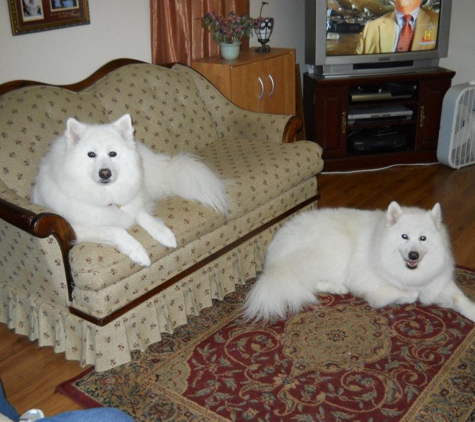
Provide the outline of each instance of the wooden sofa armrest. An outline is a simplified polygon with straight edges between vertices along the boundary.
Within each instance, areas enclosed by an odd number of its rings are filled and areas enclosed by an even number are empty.
[[[76,235],[73,229],[67,220],[57,214],[46,212],[36,213],[12,203],[0,197],[0,218],[12,225],[38,238],[45,238],[51,235],[58,241],[60,247],[63,260],[68,291],[68,298],[72,303],[72,295],[74,287],[74,281],[71,272],[69,260],[69,252],[76,242]]]
[[[303,125],[303,121],[300,117],[296,116],[292,116],[287,123],[287,124],[284,131],[282,139],[282,143],[290,143],[295,141],[297,133],[302,129]]]

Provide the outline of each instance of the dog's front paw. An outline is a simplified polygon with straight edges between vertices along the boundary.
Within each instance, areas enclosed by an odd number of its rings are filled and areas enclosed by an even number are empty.
[[[401,291],[401,295],[393,302],[396,304],[409,304],[413,303],[417,301],[419,296],[419,292],[415,291]]]
[[[157,241],[161,244],[166,247],[170,247],[175,248],[177,244],[176,238],[174,234],[164,223],[161,219],[152,217],[149,213],[142,212],[137,218],[138,223]]]
[[[333,294],[345,295],[345,294],[349,293],[349,291],[344,285],[331,282],[320,282],[322,281],[316,283],[316,290],[319,292]]]
[[[161,227],[160,231],[153,236],[156,240],[164,246],[168,247],[175,248],[177,247],[177,243],[176,238],[174,234],[168,227],[164,226],[162,227]]]
[[[151,265],[151,261],[149,256],[148,255],[145,250],[141,251],[139,250],[129,253],[128,255],[132,261],[141,266],[148,267]]]
[[[380,308],[388,305],[395,304],[401,305],[402,304],[408,304],[413,303],[417,300],[419,296],[419,292],[415,291],[403,290],[390,286],[386,286],[366,293],[362,295],[369,303],[372,307],[376,308]]]

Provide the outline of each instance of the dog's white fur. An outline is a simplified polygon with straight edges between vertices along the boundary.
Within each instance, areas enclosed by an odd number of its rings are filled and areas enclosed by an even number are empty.
[[[435,304],[455,310],[475,322],[475,306],[454,283],[454,260],[447,230],[442,221],[441,209],[438,203],[429,211],[418,208],[406,208],[393,201],[386,211],[368,211],[352,209],[324,209],[302,213],[292,219],[279,230],[268,248],[264,271],[248,295],[244,308],[244,316],[250,320],[268,320],[286,317],[318,302],[316,294],[322,292],[337,294],[351,293],[368,301],[370,305],[377,308],[392,304],[412,303],[418,300],[424,304]]]
[[[126,114],[112,124],[94,125],[81,123],[72,118],[68,119],[65,134],[53,141],[40,166],[33,192],[33,202],[51,209],[67,219],[75,231],[78,242],[98,242],[112,245],[129,256],[132,261],[144,266],[149,266],[151,261],[144,247],[125,230],[138,223],[156,240],[167,247],[177,247],[175,235],[161,220],[151,215],[156,199],[174,195],[201,202],[216,211],[226,213],[228,206],[224,182],[193,155],[182,153],[172,157],[154,153],[141,143],[135,141],[131,116]]]

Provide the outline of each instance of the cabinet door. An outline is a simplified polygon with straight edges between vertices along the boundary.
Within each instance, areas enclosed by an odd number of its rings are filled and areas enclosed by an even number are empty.
[[[325,87],[316,89],[315,120],[315,129],[316,141],[323,147],[323,158],[333,158],[346,156],[347,150],[347,125],[348,103],[348,87]]]
[[[265,78],[266,86],[265,96],[267,104],[266,111],[270,113],[294,115],[296,112],[295,85],[295,63],[293,54],[287,54],[267,60],[266,61],[266,67],[267,74]]]
[[[232,99],[234,103],[244,108],[255,111],[262,112],[293,115],[296,111],[295,88],[295,63],[293,54],[286,54],[279,56],[232,67],[231,74],[231,79]]]
[[[264,112],[266,105],[266,94],[265,96],[266,86],[265,80],[266,74],[266,65],[264,60],[237,66],[233,66],[231,70],[231,92],[232,100],[236,105],[249,110],[260,112]]]
[[[417,125],[416,150],[437,149],[440,122],[442,105],[445,94],[451,85],[451,80],[442,80],[420,81],[419,86],[419,105]]]

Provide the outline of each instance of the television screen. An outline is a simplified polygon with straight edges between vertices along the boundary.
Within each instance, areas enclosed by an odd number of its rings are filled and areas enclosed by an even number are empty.
[[[341,75],[404,72],[438,67],[439,58],[447,56],[450,28],[451,0],[306,0],[305,31],[305,59],[307,64],[311,65],[316,73],[331,76]]]
[[[440,1],[402,0],[354,0],[346,2],[342,0],[327,0],[327,25],[326,50],[328,56],[335,56],[361,54],[376,54],[426,50],[434,50],[437,45],[439,19]]]

